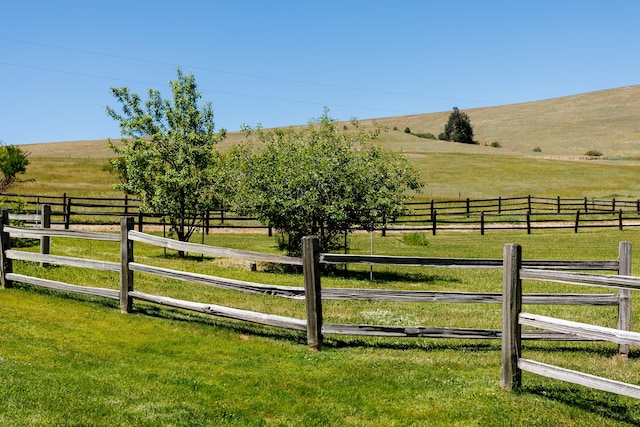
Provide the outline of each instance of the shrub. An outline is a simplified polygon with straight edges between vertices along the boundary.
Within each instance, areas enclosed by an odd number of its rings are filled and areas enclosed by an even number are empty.
[[[416,133],[412,135],[414,135],[418,137],[427,139],[431,139],[435,140],[437,138],[431,133]]]
[[[535,147],[533,150],[533,152],[542,152],[542,149],[539,147]]]
[[[585,153],[586,156],[595,157],[599,157],[603,155],[603,153],[597,150],[590,150]]]
[[[501,146],[501,144],[497,141],[495,141],[490,144],[492,148],[493,147],[496,148],[500,148]]]
[[[409,233],[403,234],[403,242],[408,245],[415,246],[428,246],[428,241],[426,233],[416,232],[413,233]]]
[[[405,127],[404,132],[405,133],[410,134],[411,132],[410,128],[409,127]]]

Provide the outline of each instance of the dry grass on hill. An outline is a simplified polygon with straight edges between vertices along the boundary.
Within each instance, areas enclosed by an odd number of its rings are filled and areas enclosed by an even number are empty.
[[[375,121],[389,129],[379,141],[390,149],[407,154],[422,171],[428,186],[424,195],[439,198],[523,195],[529,193],[539,195],[637,197],[640,191],[634,184],[640,168],[640,85],[527,103],[463,110],[470,116],[478,146],[426,139],[403,132],[407,126],[414,133],[430,133],[437,135],[442,131],[450,112],[380,118]],[[31,164],[24,183],[16,187],[17,192],[45,194],[66,192],[86,194],[109,194],[113,178],[101,168],[113,154],[104,140],[25,145],[24,149],[30,153]],[[242,133],[233,132],[220,145],[221,151],[244,140]],[[595,149],[603,154],[600,161],[585,161],[585,153]],[[593,179],[594,174],[600,178],[599,183]],[[367,125],[371,120],[362,120]],[[609,174],[614,180],[606,179]]]

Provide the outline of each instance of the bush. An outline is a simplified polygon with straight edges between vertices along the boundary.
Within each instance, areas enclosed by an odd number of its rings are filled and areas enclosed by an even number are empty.
[[[410,134],[411,132],[410,128],[409,127],[405,127],[404,132],[405,133]]]
[[[533,152],[542,152],[542,149],[539,147],[535,147],[533,150]]]
[[[421,138],[430,139],[434,140],[437,138],[431,133],[416,133],[412,135],[414,135]]]
[[[492,148],[493,147],[496,148],[500,148],[501,146],[501,144],[497,141],[495,141],[490,144]]]
[[[599,151],[595,150],[590,150],[585,153],[586,156],[595,157],[599,157],[603,155],[603,153]]]
[[[403,234],[403,242],[408,245],[413,246],[428,246],[428,241],[426,233],[416,232],[413,233],[409,233]]]

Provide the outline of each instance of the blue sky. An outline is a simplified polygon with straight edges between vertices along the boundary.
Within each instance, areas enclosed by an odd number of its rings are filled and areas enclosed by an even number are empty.
[[[354,117],[361,119],[423,113],[525,102],[632,85],[640,84],[640,2],[635,0],[437,1],[423,0],[369,1],[248,1],[152,1],[118,0],[99,1],[45,1],[3,2],[0,17],[0,138],[6,145],[120,137],[118,125],[105,114],[105,105],[119,107],[108,88],[126,86],[146,99],[147,88],[156,88],[169,98],[168,81],[174,79],[177,66],[194,75],[204,101],[212,101],[217,129],[237,130],[244,124],[271,127],[306,123],[328,107],[332,118],[344,120]]]

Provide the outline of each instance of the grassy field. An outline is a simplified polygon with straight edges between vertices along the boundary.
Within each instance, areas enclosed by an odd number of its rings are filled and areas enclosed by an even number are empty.
[[[407,154],[421,172],[426,186],[417,199],[434,199],[517,197],[529,194],[544,197],[636,198],[640,196],[640,153],[637,148],[640,141],[640,86],[628,87],[537,102],[468,110],[479,145],[470,145],[431,140],[404,133],[405,126],[418,133],[441,133],[449,112],[409,116],[382,118],[377,121],[389,129],[379,141],[389,149]],[[30,154],[31,164],[21,182],[12,191],[23,194],[61,195],[65,191],[71,196],[122,196],[111,189],[115,179],[101,168],[113,155],[105,141],[77,141],[23,146]],[[244,140],[240,133],[231,133],[220,145],[221,151]],[[600,160],[584,160],[584,154],[591,149],[604,153]],[[499,142],[500,148],[491,147],[492,142]]]
[[[635,400],[524,374],[523,388],[514,394],[499,390],[500,342],[488,341],[327,337],[323,352],[309,352],[305,335],[136,303],[132,315],[119,314],[118,303],[19,286],[0,290],[0,425],[17,426],[87,425],[92,426],[222,425],[237,426],[391,426],[544,425],[640,425],[640,404]],[[442,199],[520,196],[638,198],[640,157],[635,146],[640,142],[640,86],[531,103],[467,111],[481,144],[470,146],[423,139],[402,132],[407,125],[414,132],[439,134],[449,113],[379,119],[390,129],[381,142],[391,149],[408,154],[422,172],[427,185],[420,199]],[[504,243],[522,243],[524,259],[616,259],[619,241],[627,240],[640,249],[640,230],[591,230],[575,234],[570,231],[532,232],[449,233],[426,237],[428,245],[417,245],[400,234],[375,235],[373,250],[377,254],[455,257],[501,258]],[[83,196],[121,196],[110,189],[113,179],[102,167],[112,155],[103,140],[26,146],[32,163],[14,193]],[[500,328],[500,306],[478,305],[326,302],[325,322]],[[500,292],[502,272],[494,270],[375,267],[371,282],[368,268],[354,266],[322,279],[324,287],[365,287]],[[617,358],[614,344],[525,342],[525,357],[640,385],[640,352],[635,347],[628,362]],[[136,274],[136,290],[302,318],[305,310],[300,302],[236,293]],[[166,256],[163,250],[136,244],[137,262],[263,283],[302,286],[300,275],[270,271],[247,272],[244,265],[220,259]],[[43,269],[31,263],[15,263],[16,272],[78,284],[118,289],[117,274],[58,267]],[[52,254],[118,261],[118,243],[52,239]],[[536,306],[532,312],[614,327],[617,312],[611,308],[593,308]],[[232,233],[207,235],[206,244],[278,253],[277,241],[265,235]],[[578,289],[565,285],[525,283],[525,292],[598,292],[598,288]],[[370,253],[369,235],[355,234],[350,239],[351,253]],[[607,160],[580,160],[585,151],[599,149]],[[222,150],[242,139],[234,133],[221,146]],[[633,310],[632,327],[637,330],[640,312]],[[640,261],[634,256],[633,272],[640,272]],[[502,148],[489,146],[496,140]]]
[[[26,285],[0,291],[0,327],[4,334],[0,350],[0,400],[0,425],[150,425],[320,426],[493,425],[624,425],[640,423],[640,404],[635,400],[525,374],[522,390],[511,394],[499,389],[500,341],[358,338],[327,336],[322,352],[309,352],[304,334],[196,315],[137,302],[131,315],[121,315],[116,302],[39,290]],[[373,253],[463,257],[500,257],[505,242],[522,243],[525,259],[616,259],[618,241],[640,242],[640,231],[598,231],[576,234],[563,231],[528,235],[518,232],[493,233],[483,236],[460,234],[427,237],[428,245],[413,245],[400,234],[375,235]],[[326,302],[325,322],[500,328],[500,305],[404,304],[360,302]],[[375,267],[372,283],[367,268],[352,267],[322,279],[324,287],[367,287],[477,291],[501,291],[501,272],[497,270]],[[615,344],[525,342],[525,357],[632,383],[640,383],[640,354],[635,348],[628,362],[617,358]],[[305,317],[303,303],[258,296],[136,275],[136,290],[301,318]],[[248,272],[242,264],[196,256],[179,259],[158,249],[138,243],[135,256],[138,262],[258,282],[301,286],[302,278],[297,274],[264,271]],[[17,263],[14,271],[79,284],[118,288],[118,275],[60,267],[41,268],[31,263]],[[52,239],[52,253],[118,261],[118,243]],[[530,311],[614,327],[616,309],[537,306]],[[206,243],[278,253],[276,239],[254,234],[214,234],[206,237]],[[525,284],[525,292],[598,292],[596,288],[578,289],[564,285]],[[369,253],[370,243],[367,234],[357,234],[350,239],[351,252]],[[634,311],[633,325],[640,320]],[[634,258],[634,271],[640,266]]]

